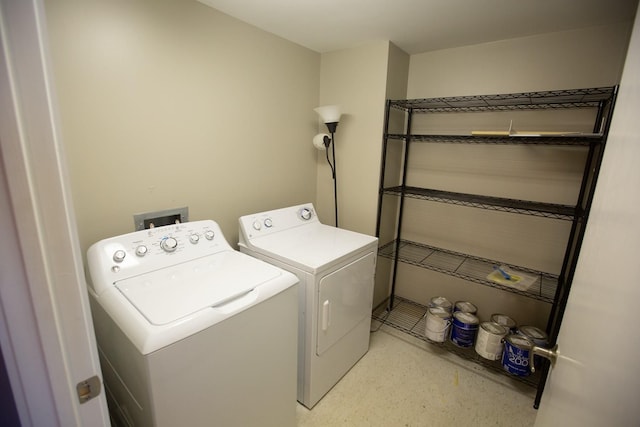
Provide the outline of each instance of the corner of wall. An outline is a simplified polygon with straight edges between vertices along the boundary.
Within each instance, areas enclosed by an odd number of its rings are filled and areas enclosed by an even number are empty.
[[[394,44],[390,42],[389,47],[387,74],[386,98],[404,98],[407,96],[407,92],[409,73],[409,63],[410,55],[405,52]]]

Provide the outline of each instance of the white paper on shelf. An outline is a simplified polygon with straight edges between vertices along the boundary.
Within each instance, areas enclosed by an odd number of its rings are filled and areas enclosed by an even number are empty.
[[[508,130],[496,130],[480,131],[476,130],[471,132],[472,135],[485,136],[526,136],[530,137],[551,136],[561,136],[594,135],[592,134],[586,134],[582,132],[564,131],[516,131],[513,125],[513,121],[511,120]]]
[[[487,277],[488,280],[504,286],[512,287],[519,290],[524,291],[528,290],[538,279],[538,277],[521,272],[512,270],[504,266],[500,266],[501,269],[507,273],[510,277],[509,279],[505,278],[498,269],[493,270]]]

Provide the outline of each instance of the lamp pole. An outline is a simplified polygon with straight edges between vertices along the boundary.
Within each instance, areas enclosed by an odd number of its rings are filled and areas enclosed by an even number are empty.
[[[337,169],[335,151],[335,133],[338,123],[339,122],[331,122],[326,124],[327,128],[331,134],[331,141],[330,141],[332,152],[333,165],[332,172],[332,176],[334,183],[334,197],[335,227],[338,227],[338,209],[337,186]]]

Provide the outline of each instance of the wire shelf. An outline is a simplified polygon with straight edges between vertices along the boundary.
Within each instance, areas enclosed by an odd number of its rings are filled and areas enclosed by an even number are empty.
[[[431,143],[446,144],[482,144],[505,145],[538,145],[561,146],[573,146],[584,147],[604,142],[604,138],[602,134],[578,134],[529,136],[515,135],[451,135],[385,134],[387,140],[409,140],[412,142]]]
[[[390,107],[406,111],[425,113],[486,111],[519,110],[582,108],[597,108],[601,103],[611,99],[616,87],[561,90],[489,95],[483,95],[400,100],[389,100]]]
[[[558,283],[558,276],[520,266],[512,265],[497,261],[473,256],[406,240],[399,240],[398,261],[445,274],[481,285],[503,290],[537,300],[549,303],[553,303]],[[519,271],[537,277],[535,282],[525,290],[499,284],[486,278],[493,270],[495,265],[504,265],[515,271]],[[396,239],[380,247],[378,254],[384,258],[394,259],[396,254]]]
[[[505,198],[452,192],[430,189],[406,186],[407,187],[397,186],[383,189],[385,194],[400,196],[405,196],[418,199],[470,207],[549,218],[553,219],[568,220],[572,220],[578,217],[578,209],[574,206]]]
[[[448,340],[441,342],[435,342],[428,339],[425,335],[425,315],[427,311],[427,307],[410,300],[395,295],[395,303],[393,309],[388,313],[387,308],[384,304],[372,313],[372,319],[376,320],[395,329],[403,332],[437,347],[443,350],[456,355],[465,360],[469,360],[484,367],[493,372],[507,376],[514,380],[535,388],[537,387],[540,380],[540,375],[539,371],[527,377],[514,376],[505,371],[501,364],[501,361],[491,361],[483,358],[478,355],[473,348],[461,348],[455,345]]]

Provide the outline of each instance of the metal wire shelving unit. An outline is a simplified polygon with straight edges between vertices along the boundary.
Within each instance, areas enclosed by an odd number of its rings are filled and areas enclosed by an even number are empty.
[[[555,343],[574,273],[607,138],[618,86],[594,88],[420,99],[388,100],[386,106],[376,232],[381,241],[379,256],[391,260],[391,292],[386,309],[391,319],[393,314],[398,263],[411,265],[455,277],[470,283],[497,289],[537,300],[551,305],[547,328],[551,346]],[[435,188],[416,187],[407,184],[408,161],[413,144],[468,144],[573,147],[585,147],[586,156],[581,185],[575,206],[448,191]],[[404,238],[402,228],[406,198],[544,218],[569,222],[571,226],[560,273],[557,275],[433,246],[425,242],[415,242]],[[514,132],[468,132],[471,134],[430,134],[428,130],[417,133],[412,132],[413,115],[426,114],[557,110],[592,109],[595,113],[590,132],[533,132],[526,134]],[[487,278],[495,265],[503,265],[536,277],[535,283],[525,289],[500,284]],[[385,176],[388,148],[391,143],[400,148],[392,157],[401,175],[388,181]],[[543,364],[542,374],[524,380],[539,388],[534,407],[539,403],[549,364]],[[395,235],[380,237],[384,212],[395,217],[390,219]],[[469,355],[452,345],[435,343],[445,349],[468,359],[478,360],[477,355]],[[389,132],[391,120],[396,127],[399,114],[403,117],[403,133]],[[427,341],[420,331],[397,324],[392,325]],[[397,296],[399,306],[421,305]],[[382,208],[385,201],[392,204],[390,210]],[[392,109],[397,111],[390,118]]]

